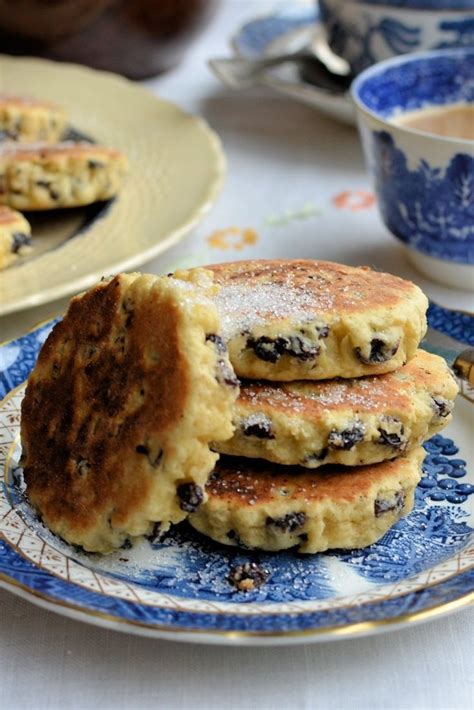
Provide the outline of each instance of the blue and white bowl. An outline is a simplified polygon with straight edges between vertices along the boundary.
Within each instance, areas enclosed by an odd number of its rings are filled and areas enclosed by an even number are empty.
[[[404,244],[411,262],[428,277],[455,288],[474,289],[474,141],[443,137],[393,123],[394,118],[406,112],[456,103],[474,103],[474,48],[420,53],[385,61],[363,72],[352,84],[352,95],[356,105],[358,123],[367,163],[374,178],[379,207],[387,228]]]
[[[474,32],[474,0],[319,0],[322,19],[327,31],[328,41],[333,51],[348,61],[356,74],[378,61],[409,52],[458,47],[461,46],[472,47]]]

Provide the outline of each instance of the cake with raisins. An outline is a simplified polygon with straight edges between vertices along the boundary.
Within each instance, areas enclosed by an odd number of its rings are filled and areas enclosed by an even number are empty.
[[[352,267],[330,262],[311,260],[255,260],[226,263],[208,266],[221,288],[216,297],[216,302],[222,321],[222,333],[228,345],[231,362],[238,377],[279,381],[327,379],[336,377],[351,378],[394,371],[412,358],[426,330],[427,298],[415,284],[390,274],[374,271],[367,267]]]
[[[424,450],[419,447],[394,460],[350,469],[334,466],[317,472],[298,467],[283,466],[262,461],[231,457],[221,457],[206,486],[207,500],[189,519],[190,524],[197,530],[217,542],[242,548],[275,551],[295,548],[302,553],[315,553],[333,549],[362,548],[375,542],[403,516],[408,514],[413,506],[415,488],[420,479]]]
[[[61,538],[88,551],[104,553],[133,544],[136,539],[151,534],[158,528],[163,531],[198,509],[205,499],[204,486],[218,456],[209,449],[209,441],[229,438],[232,433],[232,408],[239,385],[230,365],[224,344],[219,335],[219,318],[212,297],[214,289],[211,273],[201,270],[177,272],[172,278],[137,274],[122,274],[103,282],[72,300],[64,319],[56,325],[43,346],[36,365],[29,378],[23,403],[21,424],[22,458],[27,497],[45,524]]]
[[[316,468],[326,464],[342,464],[352,466],[374,463],[393,458],[417,446],[446,426],[450,420],[458,387],[444,359],[419,349],[413,359],[397,371],[374,377],[366,377],[350,380],[280,382],[242,380],[240,395],[234,407],[234,434],[232,438],[214,445],[217,451],[231,455],[265,459],[283,464]]]

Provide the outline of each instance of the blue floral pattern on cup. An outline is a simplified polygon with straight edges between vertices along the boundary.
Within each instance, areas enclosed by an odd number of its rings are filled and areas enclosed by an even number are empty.
[[[413,171],[409,169],[405,153],[397,147],[392,136],[387,131],[377,131],[373,133],[374,147],[374,169],[379,205],[385,222],[390,230],[403,241],[409,243],[426,254],[444,259],[474,264],[474,156],[458,153],[452,158],[445,169],[435,168],[423,159]]]
[[[356,74],[381,60],[413,51],[455,47],[469,47],[473,46],[474,24],[474,3],[468,1],[463,4],[443,2],[411,2],[400,0],[396,2],[349,2],[345,0],[320,0],[321,15],[326,27],[329,44],[334,52],[348,60]]]
[[[326,27],[328,35],[328,42],[331,48],[336,54],[348,59],[354,72],[358,73],[367,67],[376,63],[377,59],[373,48],[375,44],[382,42],[389,53],[395,55],[417,50],[420,44],[421,27],[411,26],[404,22],[391,18],[383,18],[374,23],[369,25],[361,32],[355,24],[344,23],[325,14],[324,10],[325,6],[323,0],[321,0],[322,17],[326,17]]]
[[[388,119],[404,111],[411,111],[428,106],[439,106],[459,102],[474,103],[474,47],[469,50],[459,50],[434,52],[388,61],[366,72],[354,82],[353,89],[354,96],[361,106],[382,119]]]
[[[379,206],[385,223],[392,233],[407,245],[420,253],[442,260],[465,265],[474,264],[474,141],[435,136],[392,123],[392,119],[408,111],[457,103],[474,104],[474,49],[456,49],[439,51],[393,59],[370,68],[356,79],[351,89],[358,108],[359,123],[367,160],[374,177]]]
[[[440,22],[438,26],[440,32],[443,35],[435,48],[440,49],[459,47],[474,47],[474,17],[461,20],[448,20]]]

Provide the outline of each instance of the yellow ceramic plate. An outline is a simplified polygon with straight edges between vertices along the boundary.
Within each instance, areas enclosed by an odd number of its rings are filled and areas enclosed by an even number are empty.
[[[72,127],[97,142],[118,148],[128,156],[129,169],[125,183],[118,197],[109,203],[84,208],[27,214],[33,226],[34,249],[31,255],[0,273],[0,315],[50,301],[84,289],[105,275],[135,268],[168,248],[189,232],[213,203],[222,184],[225,162],[219,140],[203,120],[186,114],[173,104],[160,100],[140,87],[118,76],[81,67],[35,59],[0,57],[0,92],[22,94],[55,101],[68,110]]]

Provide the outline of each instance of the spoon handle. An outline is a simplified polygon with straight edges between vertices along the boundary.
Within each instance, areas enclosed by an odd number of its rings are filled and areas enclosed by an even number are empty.
[[[262,72],[272,67],[287,61],[297,61],[306,58],[309,54],[306,52],[293,53],[258,59],[251,59],[235,57],[233,58],[213,59],[208,62],[210,68],[225,85],[233,89],[243,89],[252,87],[260,83]]]

